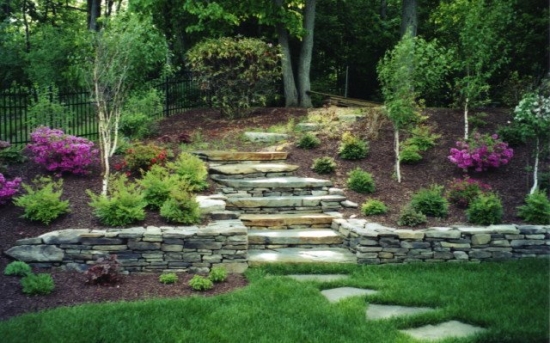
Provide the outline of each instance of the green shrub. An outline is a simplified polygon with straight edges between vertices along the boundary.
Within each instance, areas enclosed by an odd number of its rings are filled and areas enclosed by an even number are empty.
[[[134,93],[129,97],[124,106],[120,120],[119,129],[124,136],[134,139],[142,139],[153,135],[157,130],[157,120],[154,118],[159,115],[163,109],[163,100],[160,92],[153,88],[148,90]]]
[[[215,283],[224,282],[227,278],[227,272],[225,268],[221,267],[215,267],[211,269],[211,270],[208,277],[211,281]]]
[[[400,153],[400,157],[399,157],[401,162],[407,164],[413,164],[418,162],[422,160],[422,157],[419,152],[420,150],[418,146],[414,145],[403,145],[401,150]]]
[[[24,208],[23,218],[33,221],[38,221],[47,225],[57,218],[61,215],[69,212],[69,200],[60,200],[62,194],[63,180],[53,181],[51,177],[42,177],[33,180],[34,187],[25,184],[21,184],[27,194],[14,198],[14,205]]]
[[[439,139],[442,135],[432,133],[432,128],[427,125],[421,125],[414,127],[411,131],[411,137],[404,141],[402,145],[409,146],[417,146],[419,151],[425,151],[431,148],[435,147],[437,139]]]
[[[447,216],[449,204],[442,194],[443,192],[443,186],[433,185],[429,188],[421,189],[416,193],[412,196],[411,203],[412,208],[417,211],[429,216],[439,217],[441,218]]]
[[[352,190],[361,193],[373,193],[375,190],[375,184],[371,174],[358,168],[357,168],[348,173],[347,186]]]
[[[417,226],[423,224],[427,222],[427,217],[421,212],[417,211],[409,205],[404,208],[400,214],[400,217],[398,221],[398,225],[404,226],[408,226],[412,227]]]
[[[31,295],[45,295],[49,294],[53,291],[55,287],[53,279],[50,274],[40,273],[42,274],[30,274],[22,278],[20,282],[22,286],[23,293]]]
[[[362,204],[361,209],[362,213],[367,216],[374,215],[385,214],[388,210],[386,205],[381,201],[373,199],[368,200]]]
[[[97,195],[88,190],[86,191],[91,199],[90,206],[94,208],[94,214],[98,217],[102,224],[112,226],[124,226],[145,219],[145,211],[144,209],[147,205],[142,192],[138,185],[130,183],[125,175],[121,174],[110,178],[108,195]]]
[[[298,148],[307,149],[311,149],[315,148],[319,146],[321,142],[320,141],[314,134],[308,132],[301,136],[301,137],[298,142],[297,146]]]
[[[135,143],[126,150],[124,154],[124,161],[121,163],[114,166],[117,171],[121,171],[126,170],[133,174],[140,174],[150,169],[154,165],[164,165],[172,152],[163,147],[158,146],[152,143],[145,144],[139,143]]]
[[[369,150],[368,143],[355,136],[349,132],[345,132],[342,137],[338,152],[340,157],[344,159],[353,160],[361,159],[366,157]]]
[[[207,178],[208,176],[208,171],[204,162],[196,156],[185,152],[181,152],[175,161],[167,164],[168,169],[177,175],[189,185],[189,191],[201,191],[208,188]]]
[[[32,269],[27,263],[20,261],[13,261],[7,265],[4,271],[4,275],[13,276],[19,276],[21,277],[26,276],[32,273]]]
[[[143,178],[137,181],[139,185],[143,188],[143,192],[144,198],[150,208],[155,209],[160,209],[164,202],[169,198],[171,190],[179,189],[180,190],[185,190],[189,189],[189,185],[176,174],[171,174],[167,168],[155,164],[143,177]]]
[[[199,291],[203,291],[208,290],[213,288],[213,282],[209,279],[203,276],[198,275],[194,275],[192,279],[188,283],[190,287],[194,290]]]
[[[489,185],[485,184],[478,180],[472,179],[467,176],[463,179],[456,179],[451,182],[448,188],[448,193],[449,201],[455,204],[459,207],[463,208],[467,208],[467,207],[471,201],[481,194],[483,194],[492,189]]]
[[[501,140],[508,143],[509,147],[517,147],[525,144],[526,140],[519,126],[519,125],[512,123],[506,126],[501,126],[497,129],[497,133]]]
[[[466,211],[468,221],[474,224],[485,225],[497,224],[501,223],[503,214],[503,209],[500,198],[495,193],[488,193],[486,194],[482,194],[475,198],[469,205]]]
[[[164,273],[159,276],[159,282],[163,283],[164,284],[172,284],[177,282],[179,278],[178,277],[176,273]]]
[[[333,158],[324,156],[326,157],[324,157],[318,158],[313,161],[312,170],[320,174],[328,174],[333,172],[336,168],[336,164]]]
[[[164,202],[160,209],[160,216],[164,218],[169,222],[184,224],[194,224],[200,222],[201,214],[199,206],[193,195],[184,190],[175,189],[171,191],[169,199]]]
[[[23,154],[23,150],[22,149],[15,146],[9,146],[8,148],[2,149],[0,147],[0,163],[4,162],[8,164],[17,164],[24,163],[27,159],[27,157]]]
[[[550,224],[550,200],[542,190],[537,190],[535,193],[527,195],[525,199],[526,204],[518,207],[518,216],[523,219],[528,223],[533,224],[545,225]]]
[[[138,140],[143,139],[152,135],[156,130],[156,120],[151,116],[147,115],[143,113],[124,113],[120,119],[119,129],[124,136],[129,138]]]

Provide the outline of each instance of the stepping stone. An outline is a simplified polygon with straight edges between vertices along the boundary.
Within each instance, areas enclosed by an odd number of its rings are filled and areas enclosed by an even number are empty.
[[[297,229],[293,230],[274,231],[258,230],[249,230],[248,237],[248,241],[249,245],[299,245],[303,244],[314,245],[324,244],[327,245],[343,243],[343,237],[338,233],[330,229]]]
[[[423,340],[439,340],[453,337],[454,338],[462,338],[481,333],[487,330],[484,328],[474,326],[457,321],[449,321],[435,325],[429,325],[412,329],[400,330],[400,332],[410,335],[416,339]]]
[[[282,249],[270,250],[249,250],[248,254],[249,258],[249,263],[252,265],[266,263],[349,263],[356,264],[357,260],[355,254],[351,253],[348,249],[342,248],[323,248],[311,249],[289,248],[280,248]]]
[[[295,171],[300,167],[297,165],[293,165],[281,163],[265,163],[261,164],[229,164],[213,166],[209,167],[209,172],[214,174],[235,175],[241,175],[259,173],[272,173],[291,172]],[[216,180],[217,182],[222,183],[222,180]],[[232,181],[239,181],[234,179],[229,179]],[[229,184],[223,183],[225,185]]]
[[[426,307],[408,307],[393,305],[387,305],[369,304],[366,311],[366,316],[367,320],[372,320],[385,319],[393,317],[406,316],[413,315],[435,311],[435,309]]]
[[[329,282],[348,279],[349,279],[349,275],[343,274],[293,274],[289,275],[285,275],[285,276],[293,279],[299,281],[308,281]]]
[[[329,180],[327,180],[305,177],[296,177],[293,176],[289,177],[258,178],[252,179],[220,179],[215,181],[223,185],[235,188],[314,188],[331,187],[333,183]],[[259,172],[265,172],[265,167],[261,164],[257,165],[251,165],[256,169],[252,171],[252,173]],[[280,170],[268,171],[271,172],[278,172],[282,171],[284,172],[296,170],[298,166],[281,164],[278,166],[283,166],[296,167],[296,169]],[[218,170],[225,170],[228,168],[218,168]],[[218,167],[225,167],[226,165]],[[276,167],[281,169],[283,167]]]
[[[285,160],[288,154],[285,152],[241,152],[219,151],[196,151],[192,153],[204,160],[211,161],[262,161],[281,160]]]
[[[277,142],[285,140],[289,138],[288,134],[277,133],[259,132],[245,132],[244,135],[249,141],[254,142]]]
[[[367,289],[363,289],[351,287],[341,287],[339,288],[330,289],[321,291],[321,293],[330,301],[328,302],[334,303],[349,297],[355,297],[359,296],[370,295],[378,293],[378,291],[374,290]]]
[[[232,198],[228,198],[227,203],[234,207],[245,208],[272,207],[321,207],[323,202],[340,202],[346,199],[345,196],[337,195],[326,195],[322,196],[285,196],[263,197],[252,197]]]
[[[331,225],[334,217],[331,215],[320,213],[314,213],[310,214],[246,214],[239,216],[244,225],[251,227],[284,227],[298,225]]]

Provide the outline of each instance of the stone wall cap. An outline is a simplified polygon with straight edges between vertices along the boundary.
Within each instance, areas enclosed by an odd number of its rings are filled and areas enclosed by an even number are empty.
[[[470,234],[489,233],[513,234],[517,234],[520,232],[515,225],[493,225],[485,227],[460,227],[456,228],[461,232]]]
[[[67,229],[65,230],[61,230],[53,231],[43,234],[39,236],[45,244],[74,244],[79,242],[79,239],[82,234],[86,234],[91,231],[87,229]]]

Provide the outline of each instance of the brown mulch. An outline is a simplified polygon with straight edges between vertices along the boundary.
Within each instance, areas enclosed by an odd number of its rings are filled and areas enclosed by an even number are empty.
[[[322,178],[330,178],[336,186],[344,189],[348,171],[359,167],[372,173],[376,184],[376,192],[371,196],[382,201],[391,209],[387,215],[374,217],[369,219],[395,228],[401,207],[409,201],[412,194],[420,188],[435,184],[446,185],[454,178],[460,178],[463,173],[446,159],[450,148],[463,134],[462,115],[460,111],[445,109],[430,109],[425,112],[430,117],[429,122],[436,126],[436,132],[442,135],[437,146],[426,153],[423,161],[415,165],[402,165],[403,182],[397,183],[392,176],[394,169],[393,132],[390,126],[382,127],[378,140],[370,141],[370,154],[365,160],[351,161],[339,159],[337,152],[339,140],[322,137],[322,143],[319,148],[311,150],[298,149],[293,146],[287,149],[289,153],[288,163],[300,165],[298,175]],[[214,290],[202,293],[193,292],[187,285],[188,275],[182,275],[177,285],[163,285],[158,282],[158,274],[126,276],[122,284],[113,288],[86,285],[81,274],[53,271],[56,287],[55,291],[48,296],[30,297],[21,293],[18,278],[0,275],[0,321],[24,313],[60,306],[70,306],[83,303],[124,300],[134,300],[159,297],[179,297],[194,294],[214,295],[245,286],[247,282],[243,276],[235,275],[230,277],[227,282],[217,285]],[[101,228],[101,224],[94,218],[85,190],[100,191],[100,167],[95,167],[89,176],[64,176],[64,198],[69,199],[71,212],[58,219],[49,226],[29,222],[21,218],[22,210],[11,204],[0,206],[0,250],[4,251],[13,246],[17,239],[37,236],[48,231],[72,228]],[[159,136],[176,137],[182,133],[192,134],[200,131],[204,141],[215,140],[221,141],[244,128],[264,129],[278,123],[285,123],[293,117],[297,123],[306,115],[305,109],[267,108],[256,111],[245,119],[225,119],[216,110],[192,110],[166,119],[160,124]],[[494,171],[470,175],[492,186],[500,195],[505,209],[504,223],[522,223],[515,215],[517,206],[521,205],[531,183],[531,174],[525,167],[530,164],[528,146],[522,146],[514,149],[515,155],[510,164]],[[24,182],[28,182],[44,171],[30,162],[9,167],[7,178],[22,177]],[[314,159],[323,156],[333,156],[338,164],[336,173],[326,176],[320,176],[309,169]],[[493,133],[499,124],[505,124],[510,118],[509,111],[497,109],[485,109],[487,125],[481,131]],[[430,218],[427,226],[444,226],[466,222],[464,210],[451,206],[449,216],[443,219]],[[156,213],[148,213],[146,220],[138,225],[167,225]],[[345,190],[348,199],[359,204],[363,203],[368,196]],[[230,149],[251,150],[257,148],[240,140],[233,140]],[[364,218],[357,209],[347,209],[343,212],[346,217],[354,216]],[[0,272],[11,261],[2,255],[0,259]],[[357,124],[353,128],[359,136],[365,132],[363,124]],[[545,159],[543,169],[549,171],[549,162]]]

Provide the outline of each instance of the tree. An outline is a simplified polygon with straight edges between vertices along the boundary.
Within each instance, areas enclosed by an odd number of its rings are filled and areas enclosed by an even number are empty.
[[[408,30],[414,38],[417,33],[418,22],[417,15],[417,0],[402,0],[402,11],[401,28],[400,33],[401,31],[401,37],[405,35]]]

